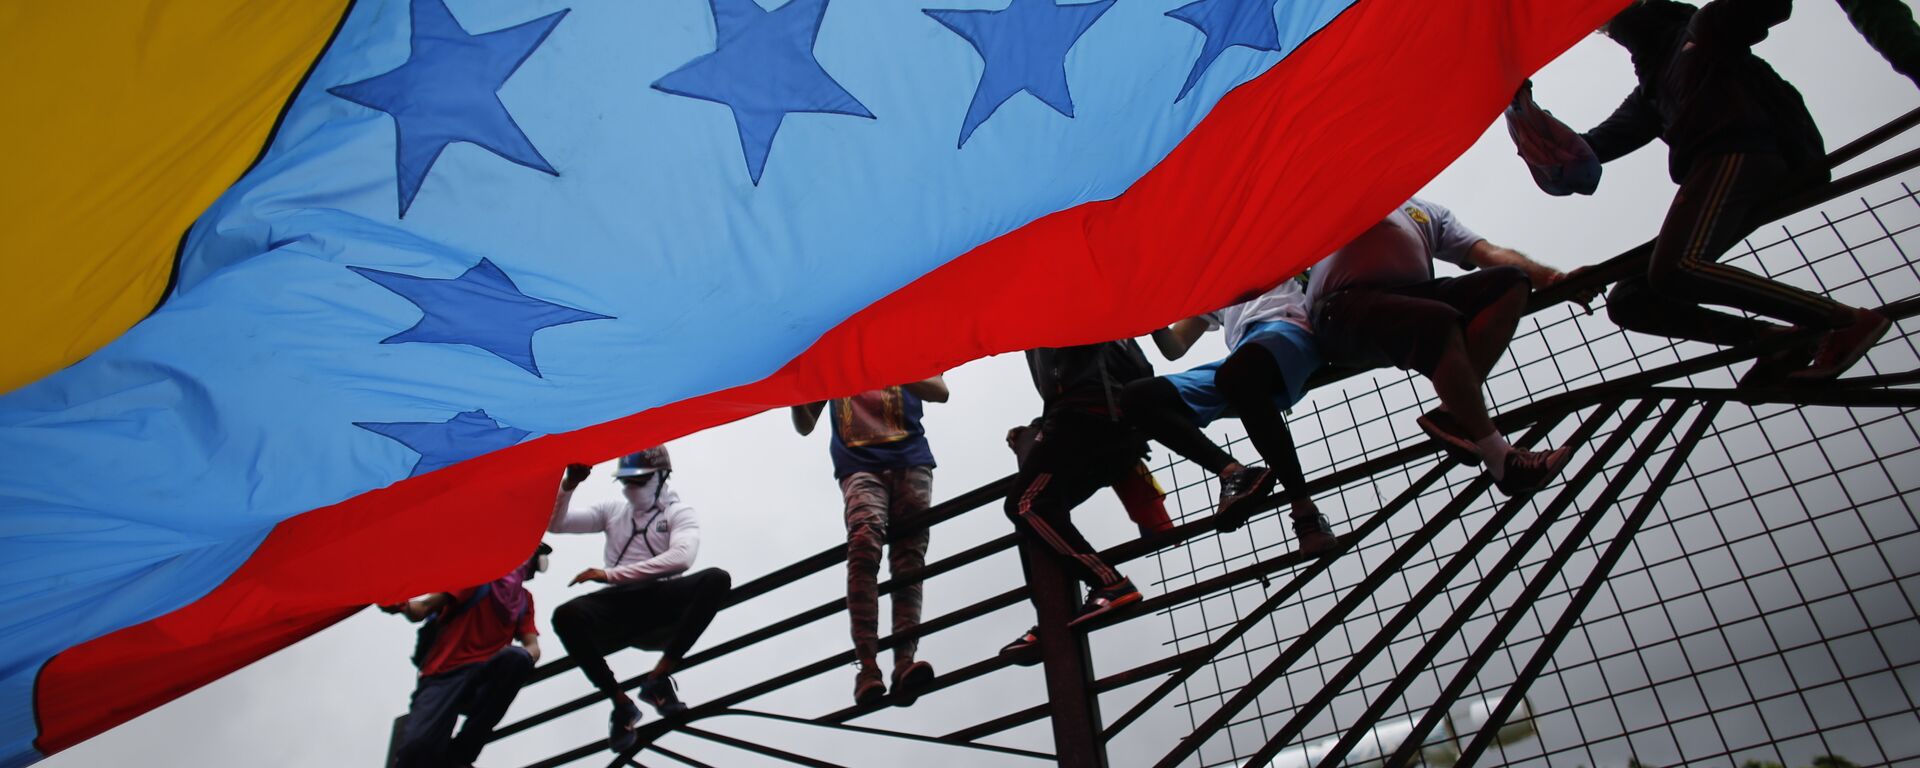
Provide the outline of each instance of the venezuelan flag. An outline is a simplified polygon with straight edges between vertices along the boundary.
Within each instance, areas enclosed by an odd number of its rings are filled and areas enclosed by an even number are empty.
[[[0,129],[16,154],[0,206],[6,348],[0,395],[0,763],[17,766],[80,741],[329,625],[362,606],[485,579],[516,562],[541,531],[560,466],[598,460],[777,406],[919,378],[988,354],[1130,336],[1279,281],[1362,230],[1432,177],[1486,129],[1522,80],[1625,4],[1623,0],[727,0],[608,2],[122,0],[114,3],[14,3],[0,9],[0,91],[15,114]]]

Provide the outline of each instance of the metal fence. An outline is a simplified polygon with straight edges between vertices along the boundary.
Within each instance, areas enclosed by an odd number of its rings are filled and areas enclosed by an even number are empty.
[[[1488,386],[1498,423],[1524,444],[1578,444],[1578,457],[1555,484],[1530,497],[1496,498],[1484,473],[1450,463],[1412,424],[1434,401],[1423,380],[1387,370],[1323,383],[1290,416],[1311,487],[1346,544],[1338,556],[1309,560],[1294,554],[1283,516],[1267,512],[1236,532],[1217,532],[1210,519],[1217,483],[1194,466],[1174,460],[1156,467],[1178,517],[1176,530],[1107,551],[1141,580],[1156,570],[1148,600],[1098,620],[1047,658],[1044,685],[1007,685],[987,717],[938,710],[943,691],[1013,673],[992,653],[941,675],[913,712],[940,713],[884,729],[860,724],[897,701],[819,712],[776,705],[776,693],[850,664],[851,649],[798,642],[796,630],[841,616],[843,598],[785,613],[751,631],[704,647],[687,660],[694,667],[752,649],[777,649],[758,681],[698,703],[685,716],[642,726],[642,748],[610,764],[707,766],[689,744],[810,766],[835,763],[718,727],[721,722],[835,731],[849,738],[892,740],[980,756],[1071,765],[1738,765],[1751,761],[1800,768],[1831,755],[1861,766],[1920,764],[1920,518],[1912,510],[1920,484],[1920,352],[1910,316],[1920,312],[1920,212],[1920,150],[1851,175],[1797,201],[1782,223],[1758,232],[1732,262],[1902,319],[1862,366],[1835,384],[1759,391],[1731,388],[1755,349],[1721,349],[1628,334],[1559,300],[1571,289],[1543,294]],[[1043,625],[1063,623],[1073,585],[1046,578],[929,617],[912,636],[931,637],[1040,596]],[[738,586],[730,601],[743,605],[845,561],[837,546]],[[938,579],[1015,547],[1010,532],[949,555],[899,579]],[[1004,479],[938,505],[930,526],[967,514],[997,515]],[[600,701],[584,695],[501,727],[495,739],[514,739]],[[603,739],[530,764],[537,768],[608,759]],[[1617,257],[1581,280],[1596,285],[1632,273],[1645,248]],[[1920,121],[1919,112],[1835,153],[1837,163]],[[572,667],[564,658],[536,671],[536,684]],[[1219,439],[1250,459],[1243,437],[1227,430]]]

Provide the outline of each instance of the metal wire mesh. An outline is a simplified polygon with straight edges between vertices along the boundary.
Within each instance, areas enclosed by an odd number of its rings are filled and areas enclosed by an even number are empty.
[[[1598,564],[1632,506],[1648,500],[1650,513],[1544,670],[1525,690],[1526,708],[1508,721],[1481,764],[1530,766],[1809,765],[1828,754],[1860,766],[1920,764],[1920,520],[1920,422],[1911,410],[1727,403],[1714,413],[1671,481],[1655,487],[1652,475],[1682,440],[1620,410],[1602,415],[1582,454],[1624,429],[1624,443],[1508,572],[1493,569],[1560,490],[1557,484],[1528,501],[1502,526],[1502,499],[1481,495],[1452,521],[1185,762],[1205,766],[1237,765],[1258,752],[1490,524],[1501,527],[1382,648],[1273,756],[1273,766],[1313,765],[1350,728],[1364,733],[1342,765],[1376,765],[1400,748],[1415,720],[1436,707],[1447,717],[1411,754],[1424,765],[1451,765]],[[1920,294],[1920,205],[1912,173],[1762,229],[1726,261],[1852,304],[1874,306]],[[1476,470],[1456,467],[1180,686],[1177,703],[1189,728],[1200,725],[1473,480]],[[1496,412],[1713,351],[1712,347],[1622,332],[1603,316],[1561,305],[1528,317],[1487,388]],[[1325,386],[1296,407],[1289,420],[1309,478],[1424,441],[1412,420],[1437,402],[1423,380],[1397,371],[1380,371]],[[1164,593],[1292,549],[1284,515],[1270,514],[1238,531],[1202,536],[1152,556]],[[1240,620],[1274,585],[1256,581],[1163,609],[1171,653],[1203,648]],[[1323,493],[1315,500],[1338,528],[1354,526],[1441,461],[1431,457]],[[1156,466],[1180,521],[1210,514],[1217,484],[1199,468],[1175,459]],[[1899,323],[1851,376],[1886,376],[1891,384],[1920,366],[1914,322]],[[1491,636],[1497,649],[1456,699],[1437,699],[1477,646]],[[1424,667],[1408,662],[1457,609],[1468,620]],[[1744,364],[1667,382],[1676,387],[1729,388]],[[1598,515],[1557,573],[1547,558],[1590,515]],[[1244,460],[1257,458],[1235,424],[1214,435]],[[1407,686],[1369,723],[1361,715],[1397,679]],[[1523,583],[1544,571],[1551,582],[1534,600],[1516,605]],[[1484,604],[1463,607],[1460,602],[1487,579],[1500,579]],[[1606,482],[1621,481],[1617,503],[1588,512]],[[1489,633],[1509,610],[1524,617],[1504,638]],[[1577,419],[1568,419],[1544,441],[1558,445],[1575,432]],[[1629,450],[1645,445],[1645,461],[1629,461]]]

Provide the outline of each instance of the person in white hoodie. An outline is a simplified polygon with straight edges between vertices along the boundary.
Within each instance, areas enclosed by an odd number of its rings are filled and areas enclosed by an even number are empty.
[[[610,728],[610,748],[622,754],[634,745],[641,711],[621,688],[603,657],[619,648],[636,647],[663,652],[657,664],[639,685],[639,696],[665,718],[688,709],[676,696],[671,675],[726,601],[732,578],[724,569],[709,569],[688,573],[699,551],[699,527],[695,511],[666,486],[672,463],[664,445],[622,457],[614,474],[622,486],[624,501],[599,503],[580,511],[570,510],[571,494],[590,473],[588,464],[568,465],[547,530],[556,533],[605,533],[604,568],[586,568],[569,585],[596,582],[611,586],[566,602],[555,611],[551,624],[562,645],[595,687],[607,696],[614,706]]]

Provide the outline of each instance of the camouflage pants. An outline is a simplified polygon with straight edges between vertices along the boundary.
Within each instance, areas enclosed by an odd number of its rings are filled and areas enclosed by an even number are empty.
[[[930,467],[920,466],[876,472],[857,472],[839,480],[845,501],[845,520],[848,533],[848,605],[852,636],[859,661],[872,663],[878,655],[878,598],[877,579],[882,549],[887,540],[889,525],[914,525],[930,505],[932,474]],[[893,543],[889,553],[889,570],[894,577],[923,566],[929,539],[928,531],[923,528]],[[922,601],[922,583],[898,584],[892,592],[893,631],[897,633],[918,626]],[[918,642],[909,641],[894,647],[896,665],[914,659]]]

